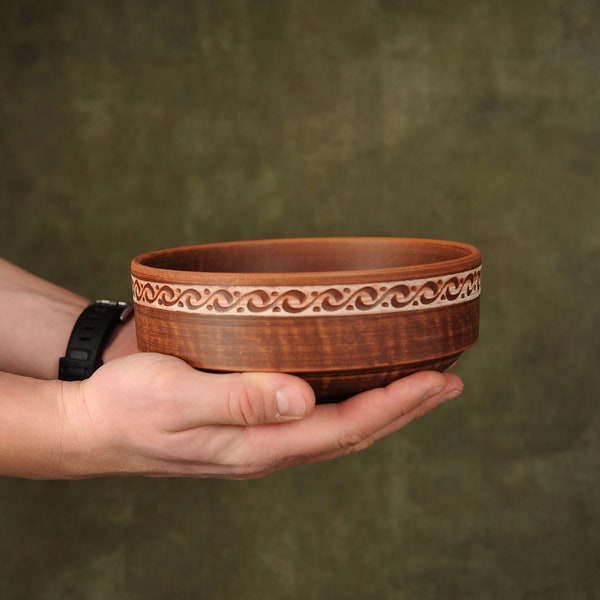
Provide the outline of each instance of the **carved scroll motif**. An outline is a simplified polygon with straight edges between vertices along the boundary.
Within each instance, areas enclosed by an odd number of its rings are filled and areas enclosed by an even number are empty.
[[[159,309],[209,315],[229,313],[248,316],[283,316],[348,315],[420,310],[471,301],[479,296],[481,287],[481,268],[435,278],[419,279],[397,282],[382,282],[350,285],[278,287],[225,286],[208,286],[196,285],[178,286],[132,278],[133,297],[136,304]]]

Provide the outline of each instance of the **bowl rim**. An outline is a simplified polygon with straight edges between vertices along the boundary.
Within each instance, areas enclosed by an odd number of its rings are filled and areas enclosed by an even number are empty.
[[[131,260],[131,273],[135,278],[160,282],[197,283],[200,278],[204,284],[230,284],[233,276],[238,284],[280,285],[283,278],[297,285],[306,284],[356,282],[378,282],[455,273],[475,268],[481,266],[481,251],[473,245],[463,242],[433,238],[382,236],[330,236],[326,237],[304,237],[272,238],[224,241],[180,246],[142,253]],[[308,244],[315,243],[372,243],[417,244],[459,249],[464,251],[465,255],[445,260],[392,267],[319,271],[209,271],[176,269],[154,266],[147,263],[153,259],[171,254],[187,253],[202,249],[223,249],[264,244],[279,245]]]

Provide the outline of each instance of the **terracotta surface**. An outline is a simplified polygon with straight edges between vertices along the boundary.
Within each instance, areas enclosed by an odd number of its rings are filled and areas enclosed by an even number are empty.
[[[163,250],[138,256],[131,264],[138,342],[141,349],[177,355],[198,368],[211,371],[282,371],[297,374],[310,382],[320,400],[340,399],[357,392],[386,384],[396,378],[423,369],[444,370],[478,339],[481,253],[470,245],[447,241],[397,238],[312,238],[223,243]]]

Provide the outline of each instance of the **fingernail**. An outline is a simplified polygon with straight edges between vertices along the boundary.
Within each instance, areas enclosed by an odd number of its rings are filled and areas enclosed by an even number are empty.
[[[276,403],[278,414],[278,416],[290,418],[300,418],[304,416],[306,412],[306,401],[301,391],[296,386],[287,386],[278,390],[276,396]]]
[[[422,396],[422,401],[425,401],[435,396],[441,392],[444,388],[443,386],[439,386],[431,389],[426,393]]]
[[[457,397],[461,394],[461,390],[452,390],[447,393],[441,398],[440,403],[445,402]]]

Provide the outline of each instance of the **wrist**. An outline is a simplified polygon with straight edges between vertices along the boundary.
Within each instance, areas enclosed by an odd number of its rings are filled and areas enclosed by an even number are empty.
[[[54,380],[43,380],[0,372],[0,407],[3,415],[0,421],[0,475],[37,479],[50,479],[69,478],[73,470],[72,465],[73,450],[77,445],[74,434],[79,428],[68,413],[63,381]]]
[[[88,305],[79,316],[74,325],[64,356],[59,360],[59,379],[66,381],[75,381],[87,379],[104,363],[104,354],[111,339],[115,333],[132,315],[133,307],[130,303],[111,300],[96,300]],[[123,338],[113,340],[112,346],[116,349],[115,355],[122,351]]]
[[[103,360],[105,363],[112,360],[138,352],[134,320],[130,318],[128,321],[118,326],[109,339],[103,353]]]
[[[53,473],[47,478],[64,479],[78,479],[92,477],[103,474],[107,470],[100,466],[103,459],[104,448],[101,442],[98,426],[93,417],[84,395],[84,389],[85,381],[57,381],[60,390],[57,395],[56,418],[60,432],[60,441],[59,450]]]

